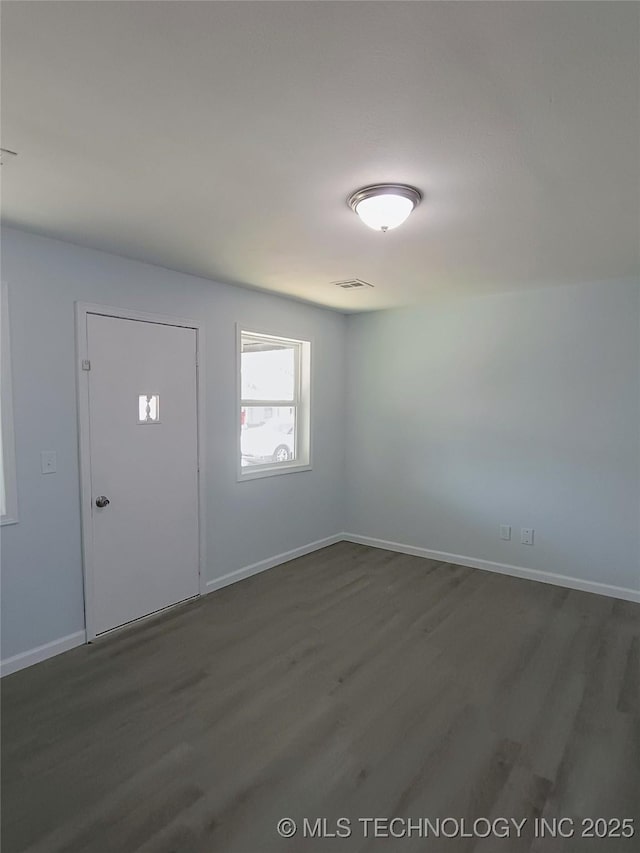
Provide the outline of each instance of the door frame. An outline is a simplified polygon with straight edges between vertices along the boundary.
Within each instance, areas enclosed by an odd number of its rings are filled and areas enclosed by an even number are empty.
[[[129,309],[122,309],[98,304],[75,301],[75,308],[77,401],[82,553],[86,639],[87,643],[96,638],[94,607],[93,535],[92,520],[93,496],[91,477],[91,448],[90,425],[89,370],[83,369],[83,362],[88,359],[88,315],[96,315],[193,329],[196,333],[196,364],[197,449],[198,511],[199,595],[206,593],[206,549],[205,434],[204,333],[200,323],[187,319]]]

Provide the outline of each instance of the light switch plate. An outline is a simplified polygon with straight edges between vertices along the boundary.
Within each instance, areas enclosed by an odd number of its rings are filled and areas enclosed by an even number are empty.
[[[509,541],[511,538],[511,525],[500,525],[500,537],[502,540]]]
[[[57,456],[56,451],[41,451],[41,474],[49,474],[57,472]]]

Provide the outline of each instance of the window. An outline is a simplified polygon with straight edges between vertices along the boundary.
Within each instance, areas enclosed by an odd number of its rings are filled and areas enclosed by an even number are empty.
[[[138,424],[155,424],[160,423],[159,395],[155,394],[145,394],[139,395],[138,402]]]
[[[310,469],[310,342],[285,338],[242,329],[239,333],[240,366],[239,391],[239,476],[240,480]]]
[[[8,296],[6,284],[2,282],[0,296],[0,457],[0,524],[9,524],[17,522],[17,501],[14,436],[12,396],[8,304]]]

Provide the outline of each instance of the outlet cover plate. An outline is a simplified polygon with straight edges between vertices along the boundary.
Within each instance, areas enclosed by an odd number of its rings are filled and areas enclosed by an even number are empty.
[[[41,474],[49,474],[56,473],[57,469],[57,456],[56,451],[41,451]]]
[[[534,545],[534,528],[521,528],[521,544],[528,545]]]

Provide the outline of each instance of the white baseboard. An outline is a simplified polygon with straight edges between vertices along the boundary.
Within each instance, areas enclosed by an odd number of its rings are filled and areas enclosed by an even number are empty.
[[[548,572],[439,551],[348,533],[344,533],[342,537],[344,541],[435,560],[498,573],[611,597],[633,602],[640,603],[640,591]]]
[[[567,576],[460,555],[349,533],[340,533],[274,556],[228,573],[205,584],[205,591],[209,593],[289,561],[342,541],[353,543],[493,572],[630,601],[640,603],[640,591]],[[0,661],[0,676],[5,676],[86,643],[86,631],[77,632]]]
[[[231,572],[219,578],[209,581],[205,585],[205,592],[208,593],[268,569],[336,543],[342,541],[343,534],[336,535],[322,539]],[[79,646],[86,642],[86,631],[81,631],[15,655],[0,662],[0,677],[7,675]]]
[[[17,671],[84,644],[86,640],[86,631],[80,631],[5,659],[0,662],[0,676],[5,676]]]
[[[337,534],[274,556],[228,573],[218,578],[206,582],[206,593],[209,593],[289,561],[337,543],[344,540],[344,534]]]

